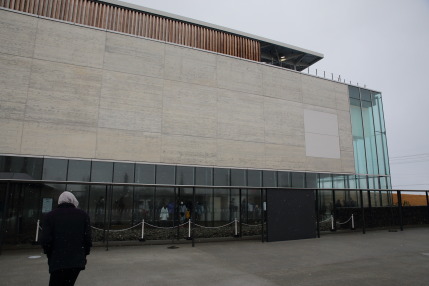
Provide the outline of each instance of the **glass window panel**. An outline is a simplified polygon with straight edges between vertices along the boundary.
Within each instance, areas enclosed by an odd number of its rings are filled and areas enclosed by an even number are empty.
[[[213,195],[213,189],[197,188],[196,189],[196,215],[195,217],[196,223],[202,223],[206,226],[213,222],[213,202],[214,204]]]
[[[365,176],[357,176],[358,186],[361,189],[367,189],[368,187],[367,181],[367,177]]]
[[[292,186],[298,188],[304,188],[305,184],[305,173],[297,172],[293,172],[292,175]]]
[[[163,184],[174,185],[175,183],[175,166],[169,165],[157,165],[156,168],[156,184]]]
[[[79,203],[79,208],[83,210],[88,211],[89,191],[89,185],[79,185],[73,184],[75,185],[68,185],[68,188],[66,189],[72,190],[72,192],[75,196]]]
[[[373,119],[372,106],[371,102],[362,102],[362,115],[364,126],[364,136],[366,156],[367,162],[368,174],[378,174],[378,167],[377,154],[375,138],[374,123]]]
[[[213,204],[213,215],[214,225],[221,225],[225,222],[229,222],[230,220],[230,210],[234,205],[237,206],[236,202],[235,201],[233,206],[230,198],[229,189],[215,189],[214,192],[213,201],[212,206]]]
[[[349,97],[351,98],[358,99],[359,101],[360,97],[359,88],[353,86],[349,86]]]
[[[333,192],[329,190],[322,190],[320,191],[319,192],[319,218],[320,216],[321,225],[320,225],[322,229],[329,229],[331,228],[330,223],[331,225],[330,217],[333,211]]]
[[[277,187],[277,172],[275,171],[264,171],[262,172],[263,176],[263,186],[266,187]],[[259,205],[260,207],[260,204]]]
[[[112,182],[113,178],[113,163],[111,162],[95,161],[92,162],[91,171],[91,181],[94,182]]]
[[[172,226],[173,224],[177,224],[178,220],[175,216],[175,208],[176,196],[174,188],[156,188],[155,195],[155,220],[159,226]],[[164,209],[165,209],[168,214],[164,214]],[[187,200],[183,200],[185,205],[187,202]],[[190,206],[187,205],[189,210]],[[185,222],[183,220],[181,223]]]
[[[230,169],[219,168],[215,168],[214,171],[214,185],[217,186],[229,186],[230,184]]]
[[[43,180],[49,180],[66,181],[67,169],[68,160],[62,159],[53,159],[47,158],[44,160],[43,173]]]
[[[136,183],[149,184],[155,184],[155,165],[149,164],[136,164],[135,169],[135,181]]]
[[[196,185],[213,185],[213,168],[196,167],[195,170],[196,175],[195,182]]]
[[[43,158],[22,157],[8,156],[0,156],[0,174],[0,178],[28,179],[33,179],[38,180],[42,179],[43,163]],[[3,173],[12,173],[14,174],[2,174]]]
[[[118,183],[133,183],[134,181],[134,164],[132,163],[120,163],[116,162],[118,163],[114,163],[114,169],[113,182]]]
[[[246,170],[242,169],[231,169],[231,186],[246,186]]]
[[[361,100],[367,101],[371,101],[371,92],[369,90],[363,89],[361,87],[360,91],[361,95]]]
[[[343,175],[334,175],[332,176],[333,184],[333,188],[338,189],[342,189],[346,188],[345,183],[345,176]]]
[[[358,188],[358,184],[356,178],[356,176],[355,175],[352,175],[348,176],[349,183],[348,181],[349,187],[351,189],[356,189]]]
[[[288,172],[279,171],[278,174],[278,187],[291,187],[291,174],[292,173]]]
[[[332,179],[330,174],[319,174],[319,188],[326,189],[332,188],[333,186]]]
[[[245,207],[245,209],[243,209],[243,216],[245,217],[245,221],[248,223],[257,224],[255,223],[260,223],[261,219],[261,207],[262,205],[261,190],[249,189],[247,192],[247,205],[242,204],[242,208]]]
[[[133,202],[133,187],[127,186],[113,186],[113,193],[112,200],[113,200],[111,221],[113,228],[116,226],[130,226],[132,216],[133,206],[132,208]]]
[[[259,170],[248,170],[248,180],[247,184],[248,186],[257,187],[261,187],[262,185],[262,172]]]
[[[315,173],[306,173],[306,188],[317,188],[318,182],[317,174]]]
[[[89,210],[88,212],[90,216],[91,224],[92,224],[99,228],[103,228],[107,227],[107,211],[110,207],[107,202],[107,187],[100,185],[90,185],[89,201],[88,206],[89,204]]]
[[[194,185],[194,167],[181,166],[177,166],[176,173],[176,184],[181,185]]]
[[[355,168],[357,173],[363,174],[367,174],[366,161],[365,144],[363,128],[363,123],[361,110],[359,102],[354,102],[353,100],[349,100],[351,104],[350,109],[352,127],[353,143],[354,150]]]
[[[77,160],[69,160],[68,172],[67,179],[69,181],[84,182],[88,182],[90,181],[91,169],[91,161]]]
[[[154,187],[135,187],[134,200],[134,218],[135,222],[139,222],[143,220],[152,222],[154,221],[155,189]],[[172,219],[174,212],[174,203],[168,206],[169,210],[169,215]]]

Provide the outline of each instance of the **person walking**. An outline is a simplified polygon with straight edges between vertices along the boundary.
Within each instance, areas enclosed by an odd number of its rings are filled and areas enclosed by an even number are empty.
[[[77,208],[79,203],[74,195],[70,192],[65,191],[59,196],[57,208],[46,214],[43,225],[40,242],[48,259],[50,277],[49,286],[73,286],[81,270],[84,270],[87,262],[86,256],[90,254],[90,248],[92,247],[90,221],[88,214],[82,210]]]

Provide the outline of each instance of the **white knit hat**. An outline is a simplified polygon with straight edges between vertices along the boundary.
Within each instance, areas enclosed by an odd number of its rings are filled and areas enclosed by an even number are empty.
[[[79,203],[75,196],[70,192],[66,191],[64,191],[59,197],[58,201],[58,205],[62,204],[63,203],[71,203],[76,207],[78,207]]]

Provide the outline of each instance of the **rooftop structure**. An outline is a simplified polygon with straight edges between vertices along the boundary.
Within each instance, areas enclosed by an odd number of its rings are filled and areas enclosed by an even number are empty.
[[[19,11],[69,22],[145,37],[225,54],[275,65],[294,70],[301,71],[323,58],[322,54],[311,51],[291,45],[278,42],[261,37],[192,19],[119,1],[66,0],[54,0],[54,2],[47,0],[30,1],[26,0],[1,0],[0,6]]]

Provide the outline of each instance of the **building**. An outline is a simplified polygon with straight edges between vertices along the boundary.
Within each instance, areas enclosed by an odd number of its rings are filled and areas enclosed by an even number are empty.
[[[72,189],[95,224],[106,225],[106,213],[118,228],[132,225],[142,220],[157,221],[162,204],[173,206],[182,200],[201,221],[219,224],[230,221],[238,216],[244,221],[260,220],[266,201],[264,187],[295,188],[390,189],[390,178],[381,93],[342,82],[309,75],[301,72],[324,57],[319,53],[221,27],[117,1],[63,0],[0,0],[0,71],[0,161],[2,228],[7,239],[21,240],[33,233],[35,222],[52,208],[61,191]],[[358,192],[337,193],[322,191],[317,196],[321,209],[328,214],[335,202],[346,205],[359,201]],[[389,198],[380,190],[362,198],[367,205],[384,205]],[[226,188],[178,187],[185,186],[222,186]],[[164,186],[139,186],[135,184],[155,184]],[[177,220],[172,206],[171,221]],[[257,187],[262,189],[246,189],[233,187]]]

